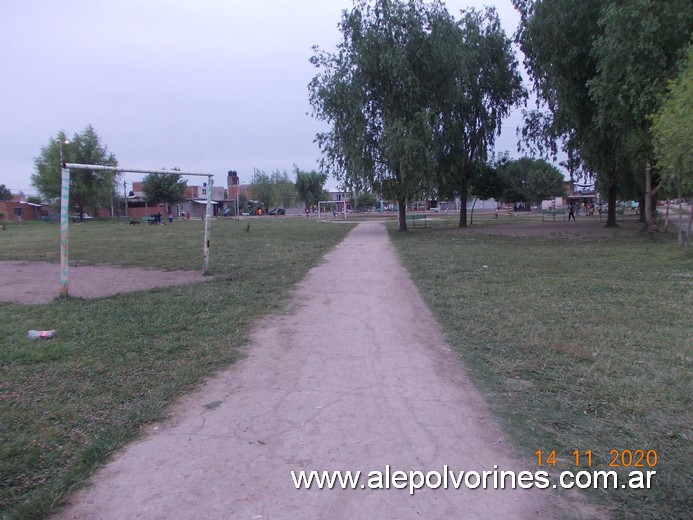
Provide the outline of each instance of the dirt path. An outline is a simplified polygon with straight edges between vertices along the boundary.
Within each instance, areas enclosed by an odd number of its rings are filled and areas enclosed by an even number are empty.
[[[532,470],[532,460],[513,460],[502,434],[491,419],[480,395],[471,385],[399,261],[381,223],[359,224],[328,256],[324,263],[311,271],[296,292],[291,314],[269,317],[253,334],[247,358],[211,381],[178,405],[170,422],[153,428],[147,438],[130,446],[94,477],[93,486],[75,496],[71,505],[56,518],[63,519],[292,519],[547,518],[556,513],[556,498],[550,490],[419,490],[413,497],[405,490],[295,490],[290,470],[384,470],[387,464],[394,470],[443,471],[444,464],[455,470]]]

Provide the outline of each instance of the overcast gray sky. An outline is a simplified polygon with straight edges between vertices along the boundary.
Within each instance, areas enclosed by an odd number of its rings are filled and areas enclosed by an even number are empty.
[[[337,27],[342,10],[352,8],[352,0],[43,0],[1,1],[0,6],[0,114],[0,184],[32,195],[33,160],[61,128],[70,136],[91,124],[123,167],[159,169],[163,167],[215,173],[215,184],[225,183],[226,171],[236,169],[244,183],[251,179],[254,167],[266,171],[318,168],[319,150],[313,140],[323,124],[311,118],[307,85],[317,72],[309,62],[313,45],[332,51],[341,37]],[[509,1],[446,0],[447,9],[457,17],[461,8],[495,5],[509,37],[515,31],[519,18]],[[515,129],[521,120],[517,112],[506,124],[495,148],[516,154]],[[328,188],[336,187],[336,181],[328,181]]]

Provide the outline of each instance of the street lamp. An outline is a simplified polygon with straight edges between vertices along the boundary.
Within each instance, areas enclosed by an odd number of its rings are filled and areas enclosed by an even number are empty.
[[[123,184],[124,193],[125,211],[125,216],[127,219],[128,215],[128,203],[126,187],[126,182],[124,179]]]
[[[59,172],[61,172],[64,163],[63,158],[63,152],[62,145],[65,144],[69,144],[70,142],[68,139],[64,138],[63,139],[59,139],[55,141],[58,143],[59,151]]]

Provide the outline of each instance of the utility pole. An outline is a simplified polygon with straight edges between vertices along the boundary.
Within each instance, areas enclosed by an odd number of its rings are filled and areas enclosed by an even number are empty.
[[[128,201],[126,187],[127,184],[126,181],[123,181],[124,196],[125,208],[125,216],[128,217]]]

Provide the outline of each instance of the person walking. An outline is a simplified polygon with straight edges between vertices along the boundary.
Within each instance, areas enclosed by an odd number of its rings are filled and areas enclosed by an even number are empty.
[[[575,207],[573,203],[572,202],[569,206],[569,210],[568,221],[570,221],[571,217],[575,222]]]

